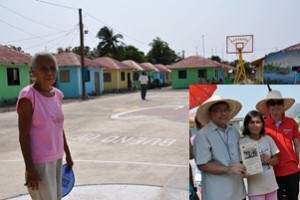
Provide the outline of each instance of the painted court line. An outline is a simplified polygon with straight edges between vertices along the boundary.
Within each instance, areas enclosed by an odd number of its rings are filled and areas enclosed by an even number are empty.
[[[144,165],[158,166],[169,167],[174,167],[183,168],[188,167],[188,164],[184,165],[167,164],[165,163],[156,163],[140,162],[122,161],[113,161],[95,160],[74,160],[74,162],[78,162],[95,163],[108,163],[123,164],[127,164]],[[11,162],[9,163],[18,162],[23,162],[23,160],[0,160],[0,163],[4,163]]]
[[[119,113],[112,115],[111,116],[112,119],[129,118],[127,119],[146,117],[142,115],[136,116],[121,117],[122,115],[126,115],[127,114],[136,112],[146,110],[148,110],[160,108],[174,108],[174,110],[178,110],[184,108],[184,106],[180,105],[167,105],[163,106],[157,106],[145,108],[137,109],[132,110]]]

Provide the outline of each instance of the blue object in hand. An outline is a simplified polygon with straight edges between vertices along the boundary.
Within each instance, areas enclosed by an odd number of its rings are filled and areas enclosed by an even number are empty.
[[[75,180],[74,172],[73,172],[72,168],[68,167],[67,164],[63,164],[61,169],[62,175],[62,197],[64,197],[69,194],[71,190],[72,190],[74,186]]]

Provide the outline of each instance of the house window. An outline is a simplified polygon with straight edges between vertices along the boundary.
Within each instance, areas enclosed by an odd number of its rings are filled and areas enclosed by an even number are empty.
[[[85,68],[82,68],[83,80],[86,82],[90,82],[90,71],[87,67],[83,67]]]
[[[71,82],[70,81],[70,71],[68,70],[63,70],[59,72],[60,74],[60,82],[65,83]]]
[[[86,74],[85,80],[86,82],[90,82],[90,70],[88,69],[87,68],[86,72],[85,76]]]
[[[186,70],[179,70],[178,73],[178,78],[181,79],[186,79],[187,78],[187,74]]]
[[[8,85],[20,85],[19,69],[17,68],[7,68],[7,77]]]
[[[121,81],[125,81],[125,72],[121,72]]]
[[[134,72],[133,75],[133,79],[134,81],[138,81],[139,79],[139,72]]]
[[[111,78],[111,73],[105,73],[103,74],[104,82],[111,82],[112,81]]]
[[[207,77],[207,70],[205,69],[199,69],[198,72],[198,78],[202,78],[206,79]]]

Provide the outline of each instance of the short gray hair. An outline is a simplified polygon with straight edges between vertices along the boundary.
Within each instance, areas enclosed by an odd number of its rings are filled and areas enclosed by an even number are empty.
[[[56,68],[58,67],[57,65],[57,61],[54,55],[49,52],[44,51],[42,52],[36,53],[31,59],[31,63],[30,65],[32,70],[36,69],[38,67],[37,65],[37,61],[41,59],[43,59],[52,60],[55,64]]]

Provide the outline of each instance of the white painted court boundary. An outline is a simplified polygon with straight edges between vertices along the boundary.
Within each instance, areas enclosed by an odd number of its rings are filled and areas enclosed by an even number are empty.
[[[163,163],[157,163],[139,162],[121,161],[114,161],[96,160],[74,160],[75,164],[77,162],[94,163],[107,163],[122,164],[126,164],[143,165],[159,166],[166,167],[172,167],[183,168],[188,167],[188,164],[184,165],[167,164]],[[0,163],[13,162],[25,162],[22,160],[0,160]]]
[[[63,200],[121,200],[119,199],[126,200],[170,200],[181,200],[188,199],[188,190],[184,190],[176,188],[170,188],[158,186],[145,185],[123,184],[112,184],[108,185],[91,185],[75,186],[71,192],[71,193],[66,196]],[[6,200],[30,200],[29,194],[10,198]]]
[[[111,114],[111,119],[126,119],[139,118],[146,117],[142,115],[137,116],[133,116],[123,117],[121,116],[124,115],[132,113],[141,111],[145,110],[149,110],[161,108],[173,108],[175,110],[181,109],[185,107],[181,105],[165,105],[163,106],[157,106],[145,108],[137,109],[123,112],[112,115]],[[148,115],[147,117],[149,117]]]

